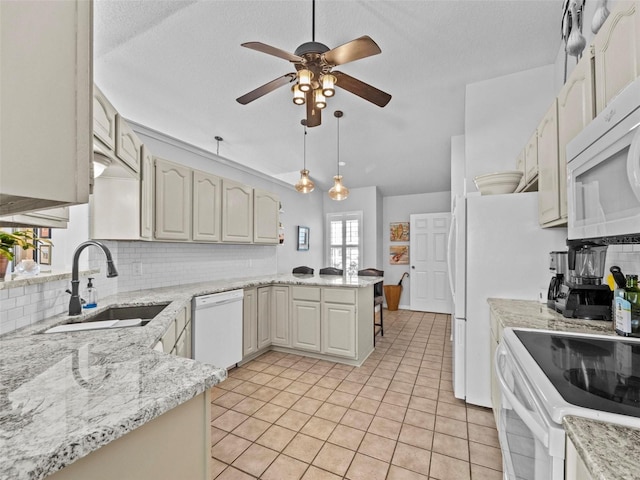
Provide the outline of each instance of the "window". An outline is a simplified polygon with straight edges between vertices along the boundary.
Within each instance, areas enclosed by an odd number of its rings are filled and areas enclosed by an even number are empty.
[[[357,275],[357,272],[360,268],[360,261],[362,257],[362,212],[350,212],[346,213],[327,214],[327,228],[328,236],[327,247],[328,245],[327,257],[329,266],[345,270],[346,275]]]

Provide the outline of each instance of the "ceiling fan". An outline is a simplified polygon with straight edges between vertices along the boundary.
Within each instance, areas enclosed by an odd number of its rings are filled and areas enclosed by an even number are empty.
[[[259,42],[249,42],[241,44],[241,46],[284,59],[294,64],[296,71],[281,76],[238,98],[239,103],[245,105],[284,85],[296,82],[292,87],[293,102],[298,105],[306,105],[306,122],[308,127],[321,125],[321,110],[326,107],[326,98],[335,95],[335,85],[381,107],[386,106],[391,99],[391,95],[342,72],[333,70],[334,67],[381,53],[379,46],[368,36],[363,36],[332,49],[321,43],[315,41],[315,0],[312,0],[312,41],[304,43],[297,48],[293,54],[275,47]]]

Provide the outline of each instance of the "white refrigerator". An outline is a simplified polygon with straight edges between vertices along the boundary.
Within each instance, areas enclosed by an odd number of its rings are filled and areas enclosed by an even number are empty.
[[[490,313],[487,298],[497,298],[539,300],[541,290],[545,292],[551,278],[549,270],[549,252],[566,248],[567,228],[552,228],[542,229],[538,223],[538,192],[525,193],[481,196],[477,194],[454,198],[452,209],[452,224],[449,240],[450,283],[454,300],[454,314],[452,318],[453,350],[453,379],[455,396],[473,404],[491,407]]]

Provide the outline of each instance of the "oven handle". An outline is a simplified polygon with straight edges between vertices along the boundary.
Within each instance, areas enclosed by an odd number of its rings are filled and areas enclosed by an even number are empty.
[[[501,393],[507,400],[518,415],[526,425],[541,442],[547,448],[549,444],[549,437],[548,433],[535,419],[523,404],[518,400],[514,394],[509,388],[503,375],[499,367],[500,363],[499,362],[500,357],[506,357],[507,353],[503,344],[500,344],[495,353],[495,366],[496,376],[499,382]]]

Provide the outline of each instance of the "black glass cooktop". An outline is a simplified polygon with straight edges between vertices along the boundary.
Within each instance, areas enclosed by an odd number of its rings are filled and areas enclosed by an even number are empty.
[[[583,337],[532,331],[514,331],[516,335],[549,379],[565,401],[578,406],[625,415],[640,417],[640,344],[618,339],[607,339]]]

